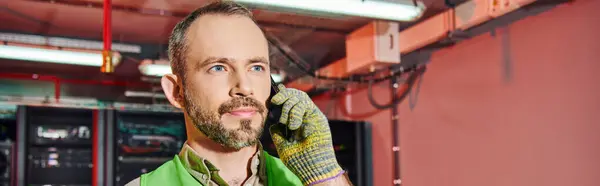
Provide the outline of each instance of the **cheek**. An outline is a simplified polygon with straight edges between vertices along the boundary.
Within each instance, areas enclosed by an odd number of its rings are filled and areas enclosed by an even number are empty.
[[[217,112],[219,108],[224,102],[228,101],[228,92],[223,90],[224,88],[216,86],[215,87],[206,92],[206,96],[205,97],[208,108],[209,106],[213,111]]]
[[[208,85],[194,85],[194,87],[188,87],[194,89],[189,93],[193,93],[190,96],[194,97],[197,102],[198,106],[203,107],[203,109],[209,109],[212,111],[217,111],[220,105],[227,100],[228,91],[226,87],[222,86],[218,86],[218,83],[212,84]]]
[[[262,102],[263,103],[267,103],[271,102],[267,99],[272,95],[270,95],[271,93],[270,78],[268,84],[260,84],[255,91],[256,91],[255,94],[257,100]]]

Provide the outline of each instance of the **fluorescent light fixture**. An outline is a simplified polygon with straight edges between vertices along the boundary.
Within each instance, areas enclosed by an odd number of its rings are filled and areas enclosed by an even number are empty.
[[[18,46],[0,45],[0,58],[19,60],[40,62],[66,64],[72,65],[93,66],[98,67],[102,66],[103,61],[102,60],[103,58],[101,53],[94,53],[80,52],[61,50],[47,49],[27,47]],[[116,66],[120,61],[120,55],[116,52],[114,52],[113,64]]]
[[[0,32],[0,40],[2,41],[18,43],[37,45],[46,46],[50,46],[70,48],[86,49],[93,50],[102,50],[104,43],[100,41],[96,41],[75,39],[64,38],[58,37],[53,37],[33,35],[24,34],[8,33],[4,33]],[[125,44],[112,42],[112,50],[120,52],[137,53],[141,53],[141,46],[137,45]]]
[[[412,21],[418,19],[423,13],[425,9],[425,6],[422,2],[418,1],[416,7],[412,0],[396,0],[393,2],[387,2],[380,0],[374,1],[376,0],[234,0],[234,1],[252,6],[256,6],[256,8],[275,9],[284,9],[282,10],[298,13],[305,13],[308,11],[313,12],[316,14],[332,14],[365,17],[375,19],[398,21]]]
[[[165,94],[161,93],[146,92],[134,91],[125,91],[125,96],[130,97],[139,97],[156,98],[166,98]]]
[[[163,64],[153,64],[146,62],[141,62],[143,63],[139,65],[139,69],[141,73],[147,76],[152,76],[161,77],[166,74],[170,74],[172,73],[171,68],[169,65]],[[280,83],[283,79],[283,76],[279,74],[271,74],[271,76],[276,83]]]
[[[166,74],[171,74],[172,72],[171,68],[169,65],[161,64],[142,64],[138,67],[141,73],[147,76],[154,76],[161,77]]]

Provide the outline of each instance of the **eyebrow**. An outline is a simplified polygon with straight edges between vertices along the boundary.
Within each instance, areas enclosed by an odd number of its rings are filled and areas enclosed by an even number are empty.
[[[236,60],[232,58],[218,57],[209,57],[204,60],[196,64],[194,69],[197,71],[204,67],[214,63],[227,63],[231,64],[235,62],[236,62]],[[258,63],[260,63],[268,66],[269,65],[270,65],[268,60],[266,58],[262,57],[253,57],[248,60],[247,59],[247,64]]]
[[[263,57],[252,57],[254,58],[250,58],[248,61],[248,64],[257,63],[261,63],[268,66],[270,65],[268,60]]]

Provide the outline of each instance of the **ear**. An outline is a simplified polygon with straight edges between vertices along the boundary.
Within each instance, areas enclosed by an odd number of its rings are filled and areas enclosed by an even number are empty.
[[[179,83],[178,78],[176,75],[172,74],[166,74],[168,75],[164,75],[161,79],[161,85],[165,94],[165,95],[171,104],[177,108],[182,109],[183,105],[183,92],[182,87]]]

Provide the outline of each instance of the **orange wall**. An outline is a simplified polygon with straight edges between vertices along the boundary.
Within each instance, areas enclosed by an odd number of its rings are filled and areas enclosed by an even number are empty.
[[[600,184],[600,0],[577,0],[571,4],[561,6],[496,29],[494,35],[490,32],[462,42],[455,46],[437,51],[431,56],[431,62],[422,82],[415,106],[411,111],[407,99],[400,106],[400,124],[403,186],[596,186]],[[373,157],[375,186],[392,186],[392,163],[390,110],[385,110],[365,119],[373,123]],[[343,110],[356,114],[375,110],[369,104],[364,90],[342,98],[348,104],[346,108],[339,102],[331,102],[327,96],[316,97],[315,101],[329,117],[337,119],[349,119],[341,114]],[[388,88],[376,88],[379,102],[389,101]]]

